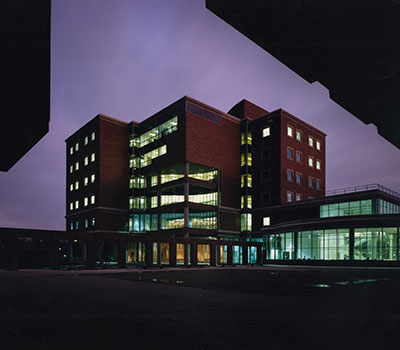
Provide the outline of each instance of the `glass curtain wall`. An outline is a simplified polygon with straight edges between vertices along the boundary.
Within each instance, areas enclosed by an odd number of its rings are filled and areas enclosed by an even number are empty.
[[[197,247],[197,256],[198,264],[210,264],[210,245],[206,244],[198,244]]]
[[[376,228],[356,228],[354,231],[354,260],[397,260],[397,227],[378,227]]]

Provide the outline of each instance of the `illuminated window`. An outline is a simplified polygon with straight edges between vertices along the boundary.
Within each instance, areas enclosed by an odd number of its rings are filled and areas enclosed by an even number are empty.
[[[74,187],[74,185],[72,184],[70,184],[70,191],[73,191]]]
[[[87,135],[84,139],[84,145],[87,145],[88,143],[88,137]]]
[[[94,162],[95,160],[95,153],[92,153],[91,156],[91,162]]]
[[[301,201],[302,199],[302,195],[297,193],[296,194],[296,201]]]
[[[302,162],[302,153],[300,151],[296,151],[296,162],[302,163],[300,162]]]
[[[321,149],[321,144],[319,140],[317,140],[316,143],[316,149],[320,151]]]
[[[91,198],[91,204],[94,204],[95,202],[95,195],[92,195]]]
[[[321,162],[318,160],[316,160],[316,169],[321,170]]]
[[[91,221],[91,225],[92,227],[95,226],[95,217],[92,217]]]
[[[289,137],[293,137],[293,128],[289,126],[287,126],[287,134]]]
[[[294,174],[292,170],[287,170],[287,181],[292,182],[293,182]]]
[[[91,183],[94,183],[95,181],[95,174],[92,174],[91,177]]]
[[[311,188],[315,187],[314,186],[314,179],[312,177],[308,177],[308,186]]]
[[[94,141],[95,139],[95,132],[92,132],[91,135],[91,141]]]
[[[79,162],[76,162],[75,165],[75,170],[79,170]]]
[[[184,195],[161,195],[161,206],[167,205],[171,204],[184,202]]]
[[[313,167],[313,158],[312,157],[308,157],[308,165],[311,167]]]
[[[74,229],[73,222],[70,222],[70,230],[73,230]]]
[[[84,158],[84,165],[87,166],[89,162],[89,160],[87,156]]]
[[[248,195],[243,195],[245,196],[241,196],[241,208],[244,209],[251,209],[252,207],[252,196]]]
[[[85,228],[88,228],[89,223],[88,225],[88,219],[86,219],[85,218],[84,223]]]
[[[252,214],[248,213],[244,213],[246,214],[241,214],[241,231],[251,231],[252,229]]]
[[[75,224],[75,229],[79,229],[79,221],[76,221]]]
[[[71,202],[70,205],[70,210],[72,211],[74,208],[73,202]]]
[[[314,139],[311,137],[308,138],[308,143],[310,147],[313,147],[314,145]]]
[[[78,190],[79,188],[79,181],[76,181],[75,184],[75,190]]]
[[[293,160],[294,153],[293,149],[288,147],[287,150],[287,158]]]
[[[300,173],[296,173],[296,182],[297,184],[301,184],[302,182],[302,174]]]
[[[88,184],[88,177],[85,177],[84,180],[84,186],[87,186]]]
[[[75,146],[75,151],[78,151],[79,149],[79,143],[76,143]]]
[[[151,164],[153,159],[154,159],[163,155],[167,153],[167,147],[168,146],[164,145],[151,151],[139,157],[135,157],[133,160],[133,164],[134,168],[143,168]]]
[[[73,173],[74,167],[73,169],[73,165],[71,165],[70,168],[70,173]]]
[[[267,127],[263,129],[263,137],[267,137],[270,136],[270,127]]]
[[[70,147],[70,155],[72,155],[74,151],[74,148],[72,147]]]
[[[249,153],[247,155],[247,164],[248,166],[252,166],[252,155],[253,154]]]
[[[251,145],[252,143],[252,134],[250,133],[241,133],[241,145],[243,145],[247,143],[247,144]]]
[[[247,174],[247,185],[248,187],[252,187],[252,176],[251,174]]]
[[[139,136],[134,137],[134,147],[140,148],[170,134],[178,129],[178,117],[176,116],[158,126],[146,132]]]
[[[195,194],[189,195],[189,202],[198,203],[209,205],[214,205],[212,206],[218,205],[218,192],[210,192],[212,193]]]
[[[85,197],[84,200],[84,206],[88,206],[88,201],[89,203],[88,198],[89,197]]]
[[[77,201],[79,200],[75,201],[75,209],[78,209],[79,207],[79,201]]]
[[[241,156],[241,166],[245,166],[246,164],[246,158],[244,153],[242,153]]]
[[[287,202],[292,202],[293,200],[293,193],[291,192],[287,192]]]
[[[151,177],[151,187],[156,186],[158,183],[158,176],[156,175],[152,176]]]
[[[133,187],[136,188],[141,189],[146,187],[146,181],[145,177],[141,176],[139,177],[135,177],[133,180]]]
[[[263,226],[269,226],[270,224],[270,217],[263,217]]]
[[[151,208],[156,208],[158,205],[158,197],[156,196],[152,196],[151,199]]]
[[[168,182],[177,180],[184,177],[184,174],[161,174],[160,178],[160,182],[161,184],[166,183]],[[190,177],[193,177],[191,174]]]
[[[252,187],[252,175],[250,174],[242,174],[241,177],[241,186],[242,188],[247,186],[248,187]]]
[[[298,130],[296,130],[296,140],[301,141],[302,135],[300,131]]]

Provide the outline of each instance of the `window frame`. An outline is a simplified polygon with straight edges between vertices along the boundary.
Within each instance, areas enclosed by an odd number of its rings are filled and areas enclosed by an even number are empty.
[[[308,166],[312,168],[314,168],[314,157],[312,156],[308,156]],[[311,160],[311,165],[310,163]]]
[[[294,148],[293,148],[289,146],[287,146],[287,159],[292,160],[294,160],[295,152]],[[289,151],[291,151],[292,156],[290,159],[289,155]]]
[[[314,148],[314,145],[315,141],[314,137],[313,137],[309,135],[308,138],[308,146]]]
[[[309,188],[313,188],[315,187],[314,185],[315,181],[314,177],[310,176],[308,176],[308,186]],[[310,179],[311,181],[311,186],[310,183]]]
[[[295,174],[294,170],[288,168],[287,171],[287,177],[286,175],[287,182],[293,183],[294,182],[294,178]],[[291,179],[289,178],[289,174],[291,174]]]
[[[287,128],[286,133],[288,137],[293,138],[294,136],[293,137],[295,130],[296,129],[292,126],[288,124],[287,123]],[[291,130],[291,134],[290,136],[289,130]]]
[[[302,183],[302,173],[300,172],[296,172],[296,176],[295,174],[296,180],[295,179],[296,183],[296,184],[301,185]],[[300,182],[297,181],[298,175],[300,176]]]

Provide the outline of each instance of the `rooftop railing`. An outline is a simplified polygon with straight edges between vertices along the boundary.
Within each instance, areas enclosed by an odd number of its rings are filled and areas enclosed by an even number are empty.
[[[330,190],[326,191],[326,196],[330,196],[343,194],[359,192],[367,191],[372,190],[379,190],[400,199],[400,193],[397,192],[379,184],[375,183],[376,184],[370,184],[351,187],[344,188],[340,189]]]

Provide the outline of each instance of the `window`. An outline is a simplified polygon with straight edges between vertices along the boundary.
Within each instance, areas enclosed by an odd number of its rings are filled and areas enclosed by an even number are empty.
[[[309,136],[308,139],[308,143],[310,147],[313,147],[314,145],[314,139],[313,138]]]
[[[308,157],[308,165],[311,167],[313,167],[313,158],[312,157]]]
[[[241,231],[251,231],[252,229],[252,214],[247,213],[245,214],[241,214]]]
[[[72,147],[70,147],[70,155],[72,155],[74,151],[74,148]]]
[[[250,174],[242,174],[241,177],[241,187],[252,187],[252,175]]]
[[[296,130],[296,140],[301,141],[302,137],[302,133],[298,130]]]
[[[92,153],[91,156],[91,162],[94,162],[95,160],[95,153]]]
[[[249,131],[246,135],[246,133],[241,133],[241,145],[247,144],[251,145],[252,143],[252,135]]]
[[[91,221],[91,225],[92,227],[95,226],[95,217],[92,217]]]
[[[287,170],[287,181],[292,182],[293,182],[293,171],[291,170]]]
[[[84,180],[84,186],[87,186],[88,184],[88,177],[85,177]]]
[[[289,126],[287,126],[287,134],[289,137],[293,137],[293,128]]]
[[[70,184],[70,191],[73,191],[74,187],[74,185],[72,184]]]
[[[261,175],[263,183],[264,182],[266,182],[271,180],[271,170],[270,169],[262,171]]]
[[[74,226],[73,227],[73,222],[70,222],[70,230],[73,230]]]
[[[252,176],[251,174],[247,174],[247,185],[248,187],[252,187]]]
[[[75,201],[75,209],[78,209],[79,207],[79,201],[77,201],[79,200]]]
[[[268,148],[264,148],[261,152],[262,158],[264,160],[270,159],[271,154],[271,150],[268,146]]]
[[[156,186],[158,183],[158,175],[153,175],[155,176],[151,176],[151,187]]]
[[[92,132],[91,135],[91,141],[94,141],[95,139],[95,132]]]
[[[301,163],[302,161],[302,153],[300,151],[296,151],[296,162]]]
[[[242,153],[241,156],[241,166],[245,166],[247,164],[249,166],[253,165],[252,164],[252,155],[251,153],[247,153],[247,158],[245,153]]]
[[[252,196],[248,195],[244,195],[246,196],[241,196],[241,208],[243,209],[248,208],[246,209],[251,209],[252,207]]]
[[[316,142],[316,148],[319,152],[321,149],[321,143],[318,139]]]
[[[318,160],[316,160],[316,169],[321,170],[321,162]]]
[[[73,169],[73,165],[71,165],[70,168],[70,173],[73,173],[74,167]]]
[[[262,204],[270,204],[271,200],[271,196],[270,192],[265,192],[261,194],[261,200]]]
[[[79,162],[76,162],[75,165],[75,170],[79,170]]]
[[[91,204],[94,204],[95,202],[95,195],[92,195],[91,198]]]
[[[287,158],[293,160],[294,150],[292,148],[288,147],[287,150]]]
[[[79,229],[79,221],[76,221],[75,224],[75,229]]]
[[[269,226],[270,224],[270,217],[263,217],[263,226]]]
[[[301,201],[302,199],[302,195],[298,193],[296,193],[296,201]]]
[[[71,202],[70,205],[70,210],[72,211],[74,209],[73,202]]]
[[[152,196],[151,199],[151,208],[156,208],[158,205],[158,197],[156,196]]]
[[[75,151],[78,151],[79,149],[79,143],[76,143],[75,146]]]
[[[88,228],[88,219],[86,219],[85,218],[84,223],[85,228]]]
[[[95,181],[95,174],[92,174],[91,177],[91,183],[94,183]]]
[[[308,186],[311,188],[315,187],[314,186],[314,181],[313,177],[308,177]]]
[[[321,180],[317,179],[316,182],[316,188],[317,190],[321,190]]]
[[[89,162],[89,160],[87,156],[84,158],[84,165],[87,166]]]
[[[296,173],[296,182],[297,184],[301,184],[302,182],[302,174],[300,173]]]
[[[85,197],[84,200],[84,206],[88,206],[88,197]]]
[[[267,137],[270,136],[270,127],[267,127],[263,129],[263,137]]]
[[[76,181],[75,184],[75,190],[78,190],[79,188],[79,181]]]
[[[84,145],[87,145],[88,143],[88,137],[87,135],[84,139]]]
[[[288,191],[287,194],[287,202],[292,202],[293,200],[293,193]]]

